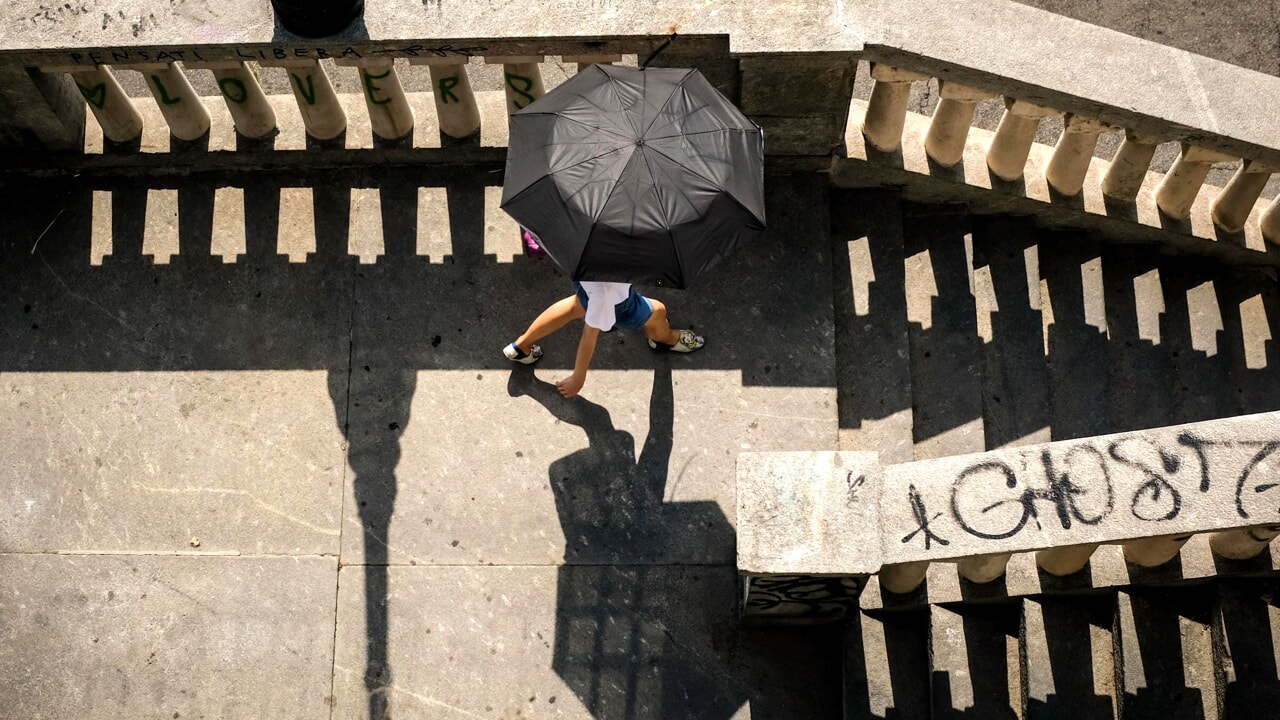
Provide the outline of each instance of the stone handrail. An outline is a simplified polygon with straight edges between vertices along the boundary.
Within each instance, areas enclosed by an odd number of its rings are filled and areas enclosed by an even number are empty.
[[[921,584],[931,563],[955,563],[963,580],[979,585],[998,581],[1013,553],[1034,553],[1039,570],[1054,576],[1069,576],[1085,568],[1099,545],[1123,545],[1125,562],[1150,569],[1172,561],[1193,534],[1214,533],[1209,544],[1217,556],[1238,561],[1260,555],[1280,532],[1280,413],[1273,412],[1142,431],[1056,442],[881,467],[875,452],[743,453],[738,464],[738,568],[745,582],[744,613],[760,618],[807,619],[836,617],[854,601],[868,576],[877,574],[881,592],[910,593]]]
[[[206,133],[210,119],[179,69],[213,72],[238,130],[247,138],[269,136],[275,123],[247,62],[286,66],[309,133],[320,141],[340,135],[346,122],[318,59],[330,58],[358,68],[374,133],[384,140],[403,140],[414,123],[395,69],[395,61],[430,65],[440,131],[451,139],[473,136],[479,122],[463,68],[473,55],[504,65],[512,109],[537,97],[542,87],[533,63],[551,54],[589,63],[628,54],[646,55],[677,31],[682,39],[665,52],[665,62],[684,63],[715,57],[727,63],[719,83],[768,131],[772,155],[823,157],[842,144],[856,58],[872,61],[875,87],[861,124],[867,143],[883,153],[899,149],[910,83],[938,77],[942,98],[924,143],[930,160],[943,168],[960,163],[976,101],[1002,96],[1007,110],[985,157],[992,176],[1010,182],[1022,177],[1037,127],[1043,118],[1063,115],[1066,128],[1045,170],[1048,185],[1064,197],[1080,195],[1100,133],[1124,130],[1126,137],[1100,184],[1108,201],[1133,203],[1158,142],[1181,141],[1182,155],[1155,190],[1155,204],[1173,221],[1186,219],[1213,162],[1244,160],[1236,178],[1213,200],[1212,222],[1228,234],[1245,228],[1272,170],[1280,166],[1280,79],[1021,5],[997,0],[959,0],[942,17],[928,0],[812,0],[767,4],[738,0],[719,0],[692,7],[679,0],[559,4],[530,14],[527,3],[503,0],[450,7],[417,0],[382,0],[342,34],[320,41],[302,39],[278,28],[266,0],[222,0],[218,3],[116,0],[81,0],[60,5],[15,2],[0,7],[0,83],[9,107],[23,109],[8,119],[49,147],[74,150],[84,108],[73,103],[78,87],[108,138],[126,143],[139,135],[140,122],[107,69],[118,66],[143,72],[174,137],[187,141]],[[1280,213],[1274,203],[1256,213],[1261,236],[1280,243]],[[35,68],[69,75],[75,82],[27,71]]]
[[[899,2],[868,1],[851,5],[846,17],[866,39],[862,56],[873,63],[874,88],[861,128],[867,143],[881,153],[895,153],[900,147],[910,82],[938,78],[941,98],[923,144],[930,163],[950,169],[962,161],[976,102],[1001,97],[1007,109],[985,155],[992,182],[1021,182],[1037,128],[1045,117],[1062,117],[1065,128],[1043,172],[1050,191],[1065,199],[1081,195],[1100,133],[1124,131],[1124,139],[1101,179],[1100,190],[1107,203],[1131,204],[1137,199],[1158,143],[1181,142],[1180,157],[1154,190],[1154,202],[1163,217],[1185,223],[1213,163],[1243,160],[1235,176],[1211,203],[1211,226],[1229,235],[1243,232],[1272,172],[1280,167],[1280,127],[1270,120],[1280,109],[1280,79],[1014,3],[965,0],[949,5],[944,18],[937,17],[936,5],[918,0]],[[1264,241],[1280,245],[1280,213],[1275,202],[1257,212],[1257,224]]]

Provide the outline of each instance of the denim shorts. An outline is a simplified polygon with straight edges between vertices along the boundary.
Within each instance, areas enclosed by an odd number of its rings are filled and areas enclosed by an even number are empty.
[[[609,332],[613,330],[636,331],[641,330],[653,313],[653,307],[649,299],[631,289],[627,299],[615,305],[615,323],[613,329],[604,332]],[[588,297],[582,286],[575,282],[574,286],[577,297],[584,310],[588,305]]]

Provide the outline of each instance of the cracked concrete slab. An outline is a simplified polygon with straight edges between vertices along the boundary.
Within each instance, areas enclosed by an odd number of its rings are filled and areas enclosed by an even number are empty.
[[[114,718],[127,717],[312,718],[328,716],[333,640],[336,559],[311,557],[262,558],[77,555],[0,555],[0,575],[6,579],[0,598],[0,715],[17,718]]]

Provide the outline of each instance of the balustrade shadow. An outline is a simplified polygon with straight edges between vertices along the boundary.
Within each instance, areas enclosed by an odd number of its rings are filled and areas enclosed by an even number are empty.
[[[547,471],[566,542],[565,563],[558,572],[554,668],[594,717],[603,720],[694,718],[710,720],[734,717],[747,704],[753,718],[839,716],[839,638],[819,629],[767,629],[743,627],[736,618],[736,579],[732,567],[671,564],[667,557],[681,548],[731,546],[734,530],[715,502],[671,502],[664,500],[673,438],[674,404],[670,364],[663,358],[655,367],[647,436],[637,459],[632,435],[614,426],[608,410],[584,398],[563,399],[553,384],[536,380],[529,368],[513,368],[507,387],[510,396],[530,396],[558,420],[584,430],[589,446],[552,462]]]
[[[1233,580],[1221,583],[1219,587],[1217,611],[1221,621],[1221,628],[1215,639],[1222,657],[1229,659],[1231,671],[1225,675],[1226,682],[1222,699],[1225,718],[1257,717],[1259,708],[1280,707],[1280,670],[1277,665],[1274,643],[1280,627],[1280,606],[1280,583],[1273,579]]]
[[[1206,717],[1205,694],[1193,681],[1213,692],[1217,681],[1202,674],[1219,672],[1213,659],[1199,654],[1211,650],[1207,639],[1210,632],[1213,588],[1208,585],[1170,590],[1133,590],[1129,592],[1134,634],[1121,640],[1137,643],[1137,648],[1124,648],[1116,661],[1124,665],[1117,674],[1123,679],[1123,693],[1117,695],[1121,717],[1163,717],[1196,720]],[[1194,671],[1187,666],[1187,658],[1194,663]]]
[[[419,371],[509,369],[499,350],[544,306],[568,293],[567,281],[547,263],[486,255],[486,189],[502,181],[500,173],[458,167],[385,171],[308,171],[305,177],[265,172],[202,176],[199,180],[156,178],[28,183],[4,188],[6,231],[0,243],[0,373],[324,370],[337,424],[347,441],[355,510],[362,529],[367,656],[364,675],[371,717],[384,717],[392,674],[388,632],[388,537],[396,506],[401,440],[408,424]],[[647,479],[640,496],[604,497],[587,488],[554,485],[571,554],[563,574],[559,625],[566,634],[557,667],[599,717],[671,717],[687,691],[700,698],[691,717],[731,716],[747,702],[763,716],[788,716],[785,700],[764,691],[766,671],[797,674],[791,656],[834,657],[838,650],[821,634],[738,630],[735,573],[730,565],[665,568],[646,565],[666,543],[707,543],[732,548],[732,528],[714,504],[661,503],[666,465],[670,452],[670,374],[661,355],[608,345],[601,347],[594,368],[664,368],[666,427],[651,436],[644,463],[617,478]],[[695,291],[668,298],[677,321],[705,327],[712,344],[687,360],[690,369],[739,370],[744,385],[832,387],[830,335],[813,332],[813,300],[827,292],[826,235],[819,221],[813,233],[788,228],[733,256]],[[577,643],[594,632],[607,633],[614,611],[639,623],[627,643],[657,642],[644,664],[625,669],[608,653],[579,652]],[[243,187],[244,251],[231,263],[209,253],[225,211],[214,204],[219,187]],[[819,179],[783,178],[771,183],[771,214],[803,214],[826,190]],[[613,556],[594,545],[580,563],[572,554],[588,551],[572,539],[591,522],[575,515],[589,506],[603,512],[614,502]],[[602,684],[615,672],[634,672],[631,695],[650,693],[624,711],[577,680],[584,672]],[[377,188],[381,238],[358,236],[372,226],[357,218],[353,194],[364,188]],[[143,254],[144,242],[168,222],[176,223],[177,253],[161,264]],[[451,253],[427,257],[416,253],[423,223],[446,223]],[[307,231],[312,222],[316,248],[300,263],[277,253],[280,239]],[[282,188],[310,188],[311,213],[284,206]],[[348,248],[371,240],[383,243],[377,263],[361,264]],[[834,716],[838,702],[810,689],[811,717]],[[574,342],[547,342],[548,360],[571,366]],[[423,209],[419,189],[442,188],[448,211]],[[109,235],[112,249],[99,266],[91,263],[93,239]],[[597,447],[583,466],[613,467],[620,457]],[[155,205],[157,189],[176,190],[176,205],[159,214]],[[583,636],[576,607],[600,624]],[[615,586],[644,601],[634,607],[612,593]],[[583,419],[589,428],[603,427],[608,412]],[[687,637],[696,637],[701,648],[682,652]],[[796,678],[793,688],[811,687],[812,678]],[[611,568],[602,562],[637,562],[641,565]],[[821,663],[822,672],[835,673],[839,663]],[[744,662],[747,680],[734,676]]]
[[[1044,597],[1036,601],[1041,614],[1046,656],[1032,658],[1025,653],[1024,672],[1045,675],[1050,679],[1052,691],[1041,698],[1028,695],[1025,716],[1032,720],[1110,720],[1115,717],[1112,696],[1096,692],[1100,688],[1112,688],[1114,676],[1098,677],[1099,673],[1111,673],[1111,667],[1097,664],[1093,636],[1101,628],[1109,637],[1113,622],[1113,601],[1109,595],[1078,595],[1073,597]],[[1043,660],[1048,660],[1048,668],[1031,666]],[[1024,632],[1028,635],[1033,631],[1024,624]],[[1034,690],[1043,690],[1045,686],[1037,684]],[[1111,646],[1104,650],[1110,654]]]
[[[1276,279],[1270,271],[1228,266],[1211,259],[1165,255],[1155,246],[1114,244],[1086,232],[1037,230],[1030,220],[1006,216],[947,218],[940,208],[900,202],[890,191],[832,191],[834,296],[837,336],[841,428],[873,433],[856,436],[844,449],[878,449],[888,464],[912,460],[914,450],[893,443],[915,442],[914,458],[932,456],[920,444],[982,420],[986,449],[1135,430],[1280,409],[1280,359],[1277,355],[1280,315]],[[1070,658],[1087,638],[1087,623],[1046,628],[1050,658]],[[1180,655],[1155,666],[1165,691],[1198,692],[1184,684]],[[978,351],[982,403],[957,402],[957,396],[971,387],[966,342]],[[1182,567],[1176,559],[1152,573],[1129,569],[1153,584],[1184,582]],[[927,250],[932,277],[902,269]],[[972,233],[972,267],[967,269],[961,259],[967,224]],[[1094,696],[1090,717],[1111,717],[1100,696]],[[1088,567],[1062,588],[1087,589]],[[1040,710],[1067,713],[1065,694]],[[917,303],[929,302],[929,327],[917,317]],[[1087,687],[1080,675],[1058,686]],[[1080,667],[1062,669],[1054,659],[1053,672],[1081,673]],[[887,423],[895,423],[892,437],[876,433]],[[972,313],[977,299],[976,327],[963,313]],[[860,697],[871,691],[859,686],[850,692]],[[971,271],[973,280],[968,288],[961,280]]]

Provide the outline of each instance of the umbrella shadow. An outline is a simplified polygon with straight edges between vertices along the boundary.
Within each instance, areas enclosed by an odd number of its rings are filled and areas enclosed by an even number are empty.
[[[610,720],[734,717],[744,705],[750,705],[753,716],[772,716],[797,699],[775,691],[780,687],[838,687],[838,663],[826,663],[827,677],[814,678],[809,664],[794,662],[799,652],[834,657],[838,637],[808,629],[743,628],[736,620],[736,580],[732,567],[660,564],[666,552],[690,546],[714,546],[733,542],[733,530],[716,503],[665,501],[673,436],[674,401],[670,366],[664,360],[655,367],[647,436],[637,458],[632,434],[615,427],[607,409],[581,397],[566,401],[552,384],[535,379],[530,368],[514,368],[507,387],[510,396],[530,396],[559,421],[582,428],[589,446],[552,462],[547,470],[566,544],[565,563],[558,572],[556,624],[553,667],[595,719]],[[835,717],[839,699],[814,692],[800,703],[809,707],[805,717]],[[761,690],[774,682],[773,693]]]

